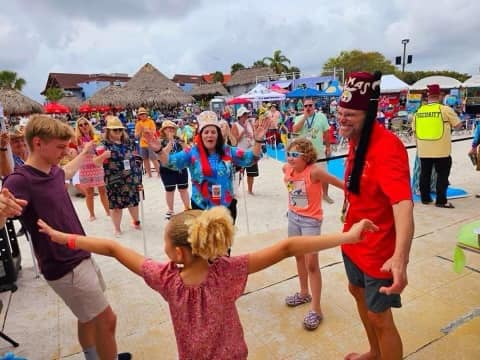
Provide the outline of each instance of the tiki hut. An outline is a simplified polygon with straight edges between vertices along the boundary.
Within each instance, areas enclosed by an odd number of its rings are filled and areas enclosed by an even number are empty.
[[[18,91],[12,89],[0,88],[0,103],[3,107],[5,115],[22,115],[36,113],[43,113],[43,106],[39,103],[29,98]]]
[[[181,104],[185,104],[193,102],[193,98],[182,91],[174,82],[169,79],[148,62],[131,78],[123,88],[124,102],[122,105],[127,106],[129,105],[134,107],[143,106],[156,107],[171,106]]]
[[[211,98],[215,96],[228,96],[229,94],[225,87],[219,82],[215,83],[209,84],[201,84],[193,87],[192,89],[188,94],[192,96],[197,99],[206,99]]]
[[[243,94],[247,92],[253,88],[258,82],[262,82],[267,81],[268,77],[277,75],[272,69],[268,67],[253,67],[251,68],[241,69],[235,72],[227,83],[226,85],[231,95],[236,96]]]
[[[87,103],[94,106],[116,106],[121,105],[125,106],[127,101],[124,95],[124,90],[122,86],[118,85],[109,85],[97,91],[93,96],[88,99]]]
[[[75,96],[65,96],[59,100],[58,99],[58,103],[68,107],[71,111],[78,111],[79,108],[82,103],[82,100]]]

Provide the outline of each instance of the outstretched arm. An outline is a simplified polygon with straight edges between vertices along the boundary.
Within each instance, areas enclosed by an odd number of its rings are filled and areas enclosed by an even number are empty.
[[[74,244],[75,248],[84,250],[98,254],[115,258],[126,267],[138,275],[141,275],[141,267],[145,259],[142,255],[129,248],[125,247],[118,242],[108,239],[64,233],[56,230],[51,227],[42,220],[40,218],[37,223],[39,227],[39,231],[49,236],[51,240],[57,243],[67,245],[68,241],[74,239]]]
[[[369,220],[364,219],[353,225],[349,231],[344,233],[337,233],[314,236],[297,236],[288,238],[270,247],[249,254],[249,259],[248,270],[249,274],[254,273],[272,265],[290,256],[296,256],[319,251],[337,246],[344,243],[354,243],[360,240],[363,231],[377,231],[378,227]]]
[[[312,182],[316,182],[327,183],[332,185],[343,190],[344,188],[344,182],[335,176],[332,175],[325,170],[321,167],[317,165],[312,169],[311,174],[311,178]]]

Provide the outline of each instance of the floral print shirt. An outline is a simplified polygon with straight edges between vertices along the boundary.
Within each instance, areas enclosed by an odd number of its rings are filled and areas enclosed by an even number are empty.
[[[217,205],[229,206],[233,199],[233,177],[235,170],[234,165],[242,167],[247,167],[252,165],[259,159],[254,155],[252,150],[245,150],[227,145],[224,146],[224,153],[232,160],[222,160],[222,158],[218,153],[209,154],[208,158],[212,171],[212,176],[205,176],[200,161],[200,154],[197,145],[192,146],[192,147],[179,152],[170,154],[167,167],[174,170],[189,169],[192,181],[192,193],[191,198],[194,203],[202,209],[208,209]],[[207,195],[202,189],[206,186],[208,188]],[[220,196],[219,201],[215,201],[214,197]]]

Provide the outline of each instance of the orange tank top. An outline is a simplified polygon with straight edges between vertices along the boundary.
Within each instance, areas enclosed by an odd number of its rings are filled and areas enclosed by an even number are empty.
[[[289,204],[289,210],[303,216],[314,218],[319,220],[323,220],[322,197],[322,182],[311,182],[311,172],[315,164],[307,165],[303,171],[297,174],[290,165],[286,163],[284,177],[284,181],[287,187]]]

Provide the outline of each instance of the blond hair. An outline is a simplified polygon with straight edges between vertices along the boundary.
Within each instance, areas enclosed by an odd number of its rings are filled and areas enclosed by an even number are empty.
[[[90,140],[93,140],[95,136],[95,131],[92,125],[89,120],[82,116],[77,119],[75,129],[75,133],[76,145],[81,145],[83,133],[80,130],[79,123],[83,121],[84,122],[88,124],[88,135],[90,138]]]
[[[74,132],[71,126],[53,118],[47,115],[32,115],[25,128],[25,138],[29,147],[32,152],[33,150],[33,138],[38,137],[43,140],[46,141],[54,139],[65,140],[69,140],[74,136]]]
[[[317,153],[311,141],[305,138],[297,138],[290,143],[287,148],[287,152],[294,148],[299,152],[303,153],[302,158],[303,156],[303,158],[307,164],[312,164],[316,162],[317,158]]]
[[[222,206],[217,206],[205,211],[199,210],[188,210],[173,216],[170,221],[168,234],[171,239],[173,246],[178,247],[182,246],[190,248],[193,255],[199,256],[206,260],[210,260],[225,255],[233,243],[234,231],[233,220],[228,209]]]

